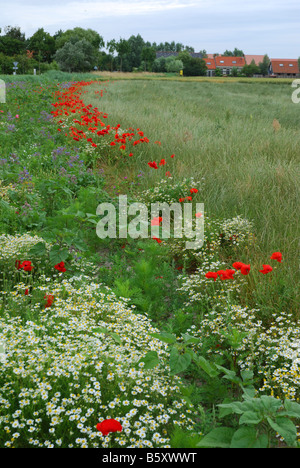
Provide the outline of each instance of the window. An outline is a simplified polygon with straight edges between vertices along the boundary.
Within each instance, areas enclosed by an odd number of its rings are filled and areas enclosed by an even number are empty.
[[[220,60],[220,63],[224,63],[224,60]]]
[[[283,64],[279,64],[280,67],[283,67]]]
[[[289,64],[290,68],[291,67],[295,66],[293,64]]]
[[[236,61],[232,61],[232,63],[238,63]]]

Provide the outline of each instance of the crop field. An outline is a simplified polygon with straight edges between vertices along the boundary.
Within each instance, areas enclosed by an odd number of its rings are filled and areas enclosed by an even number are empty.
[[[299,215],[300,104],[292,103],[291,80],[178,78],[152,74],[93,73],[85,75],[51,72],[35,77],[1,77],[6,83],[6,103],[0,103],[0,446],[10,448],[172,448],[176,449],[216,447],[245,448],[300,447]],[[158,203],[190,210],[193,234],[201,222],[205,233],[197,248],[187,248],[188,234],[165,236],[165,212],[152,216],[151,207]],[[120,204],[125,197],[130,206],[140,205],[146,212],[146,220],[139,224],[137,236],[124,235],[123,225],[100,236],[103,203],[123,220]],[[132,211],[127,220],[133,226]]]

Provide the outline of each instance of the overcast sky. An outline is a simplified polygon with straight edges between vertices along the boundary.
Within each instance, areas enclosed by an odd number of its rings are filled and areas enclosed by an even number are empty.
[[[112,39],[128,38],[132,35],[140,34],[146,42],[179,42],[192,47],[197,51],[204,49],[209,53],[222,53],[227,49],[231,50],[236,47],[243,50],[245,54],[267,54],[272,58],[298,58],[300,54],[300,0],[134,0],[24,0],[0,0],[0,28],[7,25],[19,26],[28,38],[40,27],[52,35],[60,29],[64,30],[76,27],[89,28],[96,30],[106,42]]]

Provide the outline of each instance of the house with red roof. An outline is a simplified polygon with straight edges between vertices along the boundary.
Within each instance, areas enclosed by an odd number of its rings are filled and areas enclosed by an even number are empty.
[[[299,67],[298,60],[296,59],[271,59],[270,62],[269,68],[269,72],[270,76],[276,77],[289,78],[297,77],[299,74]]]
[[[206,74],[207,72],[207,76],[213,76],[215,75],[216,65],[214,57],[206,57],[208,58],[203,58],[204,62],[205,61],[207,69]]]
[[[238,72],[241,72],[242,69],[246,63],[244,57],[221,56],[215,56],[215,60],[216,68],[220,69],[221,70],[223,75],[227,76],[231,74],[233,68],[237,69]]]
[[[246,55],[244,56],[245,58],[246,64],[249,65],[254,61],[255,65],[259,66],[259,63],[262,63],[264,59],[264,55]]]

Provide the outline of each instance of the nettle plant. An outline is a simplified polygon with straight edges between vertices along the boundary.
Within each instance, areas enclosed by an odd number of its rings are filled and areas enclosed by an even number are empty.
[[[236,401],[219,404],[220,411],[219,416],[222,419],[234,415],[237,420],[237,427],[222,426],[214,429],[202,438],[196,447],[205,448],[270,448],[280,444],[281,441],[289,447],[299,447],[297,440],[297,421],[300,425],[300,404],[286,399],[282,401],[274,397],[265,395],[258,397],[248,388],[244,392],[242,401]],[[247,378],[252,374],[246,371],[242,373],[242,378]],[[232,378],[227,372],[226,378]]]

